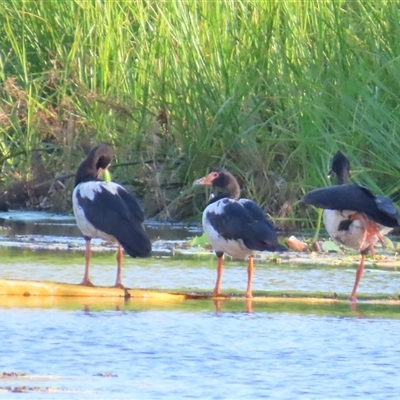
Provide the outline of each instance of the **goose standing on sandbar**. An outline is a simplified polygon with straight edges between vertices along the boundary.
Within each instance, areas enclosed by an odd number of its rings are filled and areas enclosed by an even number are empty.
[[[262,209],[254,201],[247,199],[238,199],[240,194],[240,187],[234,176],[223,168],[213,168],[209,174],[195,181],[193,185],[205,185],[223,189],[224,193],[211,198],[203,213],[202,222],[203,228],[216,254],[218,260],[217,273],[217,278],[213,294],[215,296],[221,296],[221,281],[223,270],[223,256],[225,252],[234,258],[243,259],[249,258],[246,297],[252,297],[252,281],[254,269],[253,256],[260,251],[283,251],[287,249],[278,243],[276,232],[274,226],[266,217]]]
[[[85,269],[82,285],[94,286],[89,277],[89,273],[91,254],[91,239],[96,237],[104,240],[118,243],[117,257],[117,270],[115,287],[123,288],[121,276],[123,256],[122,248],[132,257],[149,257],[151,253],[151,242],[143,227],[144,215],[136,199],[123,187],[117,183],[104,181],[100,179],[110,165],[113,151],[107,145],[101,144],[92,149],[85,160],[81,163],[76,173],[75,186],[72,197],[74,214],[78,226],[86,240]]]
[[[355,282],[349,300],[356,301],[356,292],[364,270],[365,256],[369,250],[374,257],[374,245],[379,240],[383,245],[383,236],[390,232],[394,227],[398,227],[400,215],[390,198],[379,195],[375,196],[365,187],[355,184],[348,184],[350,165],[349,159],[339,150],[333,157],[331,169],[327,175],[337,175],[337,185],[313,190],[307,193],[303,198],[303,202],[324,209],[323,216],[324,225],[331,238],[337,243],[360,251],[361,259],[356,272]]]

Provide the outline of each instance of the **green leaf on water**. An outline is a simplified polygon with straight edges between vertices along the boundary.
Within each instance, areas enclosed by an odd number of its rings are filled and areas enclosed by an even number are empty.
[[[204,233],[200,236],[196,236],[189,241],[189,245],[192,246],[199,246],[204,247],[208,245],[209,245],[209,241],[205,233]]]
[[[325,241],[321,243],[321,247],[323,251],[334,252],[339,252],[341,251],[337,244],[330,240],[329,241]]]

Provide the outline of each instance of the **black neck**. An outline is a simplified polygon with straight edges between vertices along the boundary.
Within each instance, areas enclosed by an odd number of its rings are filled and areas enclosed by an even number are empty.
[[[338,185],[347,184],[349,180],[349,171],[344,169],[345,170],[341,170],[337,175],[337,183]]]
[[[110,165],[112,155],[111,150],[108,146],[104,145],[99,145],[94,148],[90,152],[87,157],[80,165],[77,171],[75,181],[75,186],[81,183],[95,180],[99,180],[98,177],[100,169],[105,169]]]
[[[227,193],[222,193],[224,194],[214,195],[212,196],[208,202],[207,205],[211,204],[225,198],[230,198],[231,196]]]
[[[338,185],[347,184],[349,180],[350,166],[350,161],[341,151],[337,151],[332,159],[332,164],[331,169],[328,174],[331,175],[336,174],[337,183]]]
[[[80,165],[76,174],[75,181],[75,186],[83,182],[89,182],[87,181],[97,180],[97,176],[98,172],[94,163],[93,160],[87,159],[85,159]]]

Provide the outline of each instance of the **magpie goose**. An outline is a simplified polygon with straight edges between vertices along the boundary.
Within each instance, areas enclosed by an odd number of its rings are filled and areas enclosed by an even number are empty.
[[[101,144],[92,149],[85,160],[81,163],[76,173],[75,186],[72,197],[74,212],[77,224],[86,241],[85,270],[82,285],[93,286],[89,276],[89,272],[91,253],[91,239],[95,237],[101,238],[107,241],[118,242],[117,259],[117,272],[115,286],[123,288],[121,277],[123,254],[122,247],[131,257],[149,257],[151,253],[151,242],[143,227],[144,215],[134,196],[128,193],[126,189],[117,183],[104,181],[100,178],[110,165],[113,151],[107,145]]]
[[[383,244],[383,236],[391,231],[394,227],[398,227],[400,215],[390,198],[379,195],[375,195],[365,187],[355,184],[348,184],[350,165],[349,159],[340,150],[333,156],[331,168],[328,175],[337,175],[337,185],[313,190],[307,193],[303,198],[303,202],[324,209],[323,216],[324,225],[329,235],[335,242],[360,251],[361,259],[356,272],[355,282],[349,299],[356,302],[356,293],[364,268],[365,256],[369,250],[374,257],[374,245],[378,240]]]
[[[287,249],[278,243],[276,232],[272,223],[268,220],[260,206],[248,199],[239,199],[240,193],[240,187],[234,176],[223,168],[213,168],[209,174],[195,181],[193,185],[205,185],[220,188],[224,191],[210,200],[203,213],[202,222],[203,228],[216,254],[218,260],[217,269],[217,278],[213,294],[215,296],[221,296],[221,281],[223,270],[223,256],[225,252],[234,258],[243,259],[249,258],[246,297],[252,297],[252,281],[254,268],[253,257],[259,251],[282,251]]]

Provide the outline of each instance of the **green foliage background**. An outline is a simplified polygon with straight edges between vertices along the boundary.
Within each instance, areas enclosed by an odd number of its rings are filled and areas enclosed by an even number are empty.
[[[141,192],[149,216],[186,218],[199,212],[205,200],[204,194],[196,195],[190,184],[214,165],[224,165],[239,178],[245,195],[262,204],[266,212],[290,225],[303,226],[314,211],[305,209],[298,201],[305,190],[329,184],[326,175],[331,155],[339,148],[351,158],[353,180],[367,185],[374,191],[398,199],[400,182],[399,175],[400,14],[398,1],[339,0],[195,1],[99,1],[57,0],[35,1],[7,0],[0,9],[0,155],[3,185],[14,179],[16,169],[23,178],[29,176],[33,149],[40,149],[46,168],[60,174],[73,172],[84,155],[82,148],[100,141],[110,142],[116,150],[118,168],[113,171],[119,181],[133,185]]]

